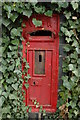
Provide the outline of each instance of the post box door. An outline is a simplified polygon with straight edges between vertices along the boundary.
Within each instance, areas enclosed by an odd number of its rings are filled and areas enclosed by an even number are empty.
[[[28,50],[28,57],[29,67],[30,65],[29,73],[31,77],[31,79],[29,81],[29,86],[27,99],[28,105],[33,105],[32,100],[37,100],[40,104],[41,105],[47,105],[47,106],[51,105],[51,75],[52,59],[52,52],[51,50],[47,51],[49,50]]]
[[[55,112],[56,110],[57,101],[58,83],[58,70],[59,64],[58,66],[59,50],[59,34],[58,36],[59,30],[59,15],[53,14],[53,16],[52,17],[48,17],[44,15],[35,15],[31,16],[28,20],[25,16],[22,25],[23,30],[22,35],[24,37],[25,41],[22,42],[23,46],[23,58],[26,58],[29,64],[30,68],[28,71],[31,77],[28,82],[29,83],[29,87],[27,90],[24,85],[25,84],[25,80],[23,83],[23,88],[26,92],[25,97],[25,101],[26,105],[28,105],[32,107],[32,112],[38,112],[39,109],[36,108],[32,101],[34,100],[38,100],[36,101],[39,102],[40,105],[45,106],[42,108],[45,108],[47,112]],[[33,17],[34,18],[42,20],[42,26],[38,27],[35,27],[32,22]],[[22,72],[24,69],[24,64],[22,64]],[[30,44],[28,45],[25,43],[29,42]],[[26,26],[25,28],[23,25],[24,23]],[[27,56],[26,53],[26,48],[27,50]],[[43,34],[43,32],[45,33],[47,34]],[[39,37],[39,33],[41,34]],[[24,76],[23,74],[22,77]],[[36,31],[36,35],[35,33]],[[23,79],[24,81],[24,78]]]

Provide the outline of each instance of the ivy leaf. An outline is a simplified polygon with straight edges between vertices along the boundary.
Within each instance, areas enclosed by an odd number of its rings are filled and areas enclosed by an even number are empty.
[[[66,39],[67,43],[71,42],[72,40],[69,36],[69,39],[67,36]]]
[[[73,64],[69,64],[69,69],[70,71],[74,70],[74,68]]]
[[[58,5],[59,5],[59,7],[67,8],[68,6],[68,2],[62,2],[60,1]]]
[[[23,22],[22,27],[25,28],[26,26],[25,22],[24,24]]]
[[[75,11],[78,7],[78,3],[74,2],[71,2],[73,8]]]
[[[31,4],[34,8],[35,6],[36,5],[38,1],[36,0],[35,2],[31,2]]]
[[[72,76],[71,79],[72,82],[76,82],[77,81],[77,77],[76,76]]]
[[[24,111],[26,111],[27,108],[23,106],[22,109]]]
[[[61,30],[66,36],[71,37],[73,33],[73,31],[71,29],[70,31],[66,28],[65,27],[61,27]]]
[[[63,99],[64,99],[64,95],[65,97],[64,92],[59,92],[59,94],[62,98]]]
[[[42,21],[38,20],[35,19],[37,18],[33,18],[33,20],[32,21],[36,28],[37,27],[42,25]]]
[[[36,103],[36,108],[40,107],[39,106],[39,102]]]
[[[11,52],[7,52],[8,59],[9,58],[13,57],[12,56],[12,53]]]
[[[74,113],[76,117],[79,113],[79,111],[78,110],[74,110]]]
[[[76,51],[79,55],[80,54],[80,50],[78,46],[76,47]]]
[[[69,81],[68,80],[68,76],[62,76],[63,84],[63,86],[70,90],[71,89],[71,85]]]
[[[25,68],[28,69],[30,68],[28,63],[26,63]]]
[[[6,99],[8,97],[9,93],[10,92],[2,92],[2,94]]]
[[[18,83],[14,84],[12,84],[12,86],[16,91],[18,87]]]
[[[24,58],[23,57],[23,62],[26,63],[26,59]]]
[[[73,34],[74,36],[74,34],[73,30],[68,31],[70,32],[70,38]]]
[[[16,114],[17,111],[17,108],[16,106],[13,110]]]
[[[65,35],[71,37],[70,31],[66,30]]]
[[[2,20],[3,25],[5,25],[7,27],[10,23],[11,21],[10,20],[3,17]]]
[[[22,72],[19,70],[15,70],[14,73],[20,74]]]
[[[78,55],[75,51],[74,53],[70,55],[70,58],[76,59],[77,61],[78,57]]]
[[[2,95],[0,98],[0,106],[1,108],[3,104],[5,100],[5,99]]]
[[[71,85],[69,81],[68,80],[64,80],[63,82],[63,86],[64,86],[69,90],[70,90],[72,86]]]
[[[72,46],[78,47],[78,43],[74,38],[74,43],[73,41]]]
[[[69,19],[71,15],[71,12],[64,12],[65,15],[67,19]]]
[[[10,115],[10,110],[11,106],[7,105],[5,105],[7,106],[2,108],[2,113],[4,114],[5,113],[9,113]]]
[[[28,111],[31,112],[32,108],[30,106]]]
[[[11,70],[12,72],[14,68],[14,64],[13,64],[9,66],[8,68],[9,72]]]
[[[7,66],[3,66],[5,65],[1,66],[0,67],[0,71],[4,73],[5,71],[6,69],[7,71]]]
[[[25,7],[28,9],[30,9],[30,4],[29,1],[26,5],[25,3]]]
[[[36,108],[40,107],[38,106],[40,105],[36,105]]]
[[[72,72],[78,77],[79,77],[78,69],[76,69]]]
[[[20,64],[20,60],[19,57],[16,61],[16,66],[17,68]]]
[[[15,28],[14,27],[11,31],[11,38],[15,38],[13,37],[17,36],[17,29]]]
[[[6,79],[2,79],[1,77],[1,84],[3,84],[5,80]]]
[[[14,79],[13,77],[8,78],[10,79],[6,79],[6,82],[10,84],[13,83]]]
[[[7,38],[3,38],[2,41],[4,43],[9,43],[10,40],[9,37],[5,37]]]
[[[11,13],[11,6],[10,5],[6,5],[5,3],[4,8],[4,9],[10,13]]]
[[[46,114],[46,110],[43,110],[43,116],[47,115]]]
[[[45,16],[52,17],[52,12],[53,11],[49,10],[43,14],[47,15]]]
[[[73,108],[77,107],[76,106],[76,102],[74,101],[70,101],[70,106]]]
[[[40,106],[39,112],[41,113],[43,108],[43,106]]]
[[[68,44],[64,46],[64,50],[67,52],[69,52],[71,50],[71,46]]]
[[[18,17],[18,14],[17,13],[13,13],[10,17],[10,18],[14,23],[15,21]]]
[[[19,40],[13,40],[10,42],[14,45],[17,45],[18,47],[19,43]]]
[[[8,86],[5,82],[4,84],[4,88],[7,90],[8,90]]]
[[[62,80],[65,81],[63,80],[68,80],[68,76],[62,76]]]
[[[31,78],[29,74],[26,74],[28,75],[23,78],[29,80]]]
[[[45,11],[45,7],[43,6],[37,7],[35,6],[34,8],[37,13],[44,13]]]
[[[18,36],[20,36],[21,37],[20,31],[21,32],[22,32],[22,28],[20,27],[18,27],[17,30]]]
[[[29,88],[29,84],[27,84],[23,85],[26,87],[27,90]]]
[[[32,10],[30,9],[28,10],[23,10],[23,15],[27,16],[29,18],[31,16],[32,12]]]
[[[77,62],[79,65],[80,63],[80,57]]]
[[[64,33],[65,33],[67,29],[65,27],[61,27],[61,31]]]
[[[17,96],[14,94],[10,94],[9,97],[9,99],[17,99]]]

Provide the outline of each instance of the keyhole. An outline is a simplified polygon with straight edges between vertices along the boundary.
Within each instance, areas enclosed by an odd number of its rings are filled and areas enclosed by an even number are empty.
[[[39,55],[39,62],[42,62],[42,55]]]
[[[35,81],[34,80],[33,85],[35,85]]]

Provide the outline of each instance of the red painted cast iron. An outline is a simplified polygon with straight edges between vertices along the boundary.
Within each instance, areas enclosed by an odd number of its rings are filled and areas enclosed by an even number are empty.
[[[31,77],[28,82],[29,83],[29,87],[27,90],[24,85],[25,83],[24,76],[22,76],[23,78],[23,89],[24,89],[26,93],[24,97],[26,97],[25,98],[24,102],[26,103],[26,107],[27,105],[32,107],[32,112],[39,112],[40,105],[41,107],[42,105],[44,110],[45,108],[46,112],[55,112],[56,110],[57,101],[58,91],[58,75],[59,63],[58,65],[59,59],[59,34],[58,36],[59,30],[59,15],[55,14],[54,13],[52,17],[48,17],[43,15],[33,15],[29,18],[25,17],[24,18],[22,25],[23,32],[22,33],[23,38],[24,36],[25,41],[22,42],[23,46],[23,51],[22,49],[23,54],[23,58],[26,58],[27,62],[28,61],[30,68],[28,71],[28,75],[29,73]],[[42,26],[38,27],[34,27],[36,26],[32,23],[32,19],[35,18],[42,21]],[[38,100],[36,101],[39,102],[39,107],[36,108],[36,106],[33,102],[34,100]],[[22,72],[24,69],[25,64],[23,62],[22,64]],[[23,27],[23,25],[24,24],[27,26]],[[29,43],[27,46],[26,43],[29,42]],[[26,52],[27,49],[27,54]],[[26,73],[25,75],[27,75]]]

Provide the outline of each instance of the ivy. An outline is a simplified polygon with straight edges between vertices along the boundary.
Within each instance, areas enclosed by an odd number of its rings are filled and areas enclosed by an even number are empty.
[[[45,6],[36,7],[36,5],[34,8],[36,13],[37,13],[41,14],[45,12]]]
[[[3,18],[2,21],[3,21],[3,25],[7,26],[6,27],[10,24],[10,20],[5,18]]]
[[[29,84],[25,84],[26,89],[28,89],[29,88]]]
[[[31,16],[32,12],[32,10],[24,10],[23,13],[23,15],[27,16],[29,18]]]
[[[21,25],[23,16],[27,16],[29,19],[32,14],[43,14],[49,17],[51,17],[53,13],[57,12],[65,16],[65,22],[61,24],[60,33],[61,36],[65,36],[66,45],[64,46],[64,50],[66,53],[66,55],[63,60],[63,64],[62,68],[63,68],[64,75],[62,78],[63,83],[59,91],[59,95],[60,95],[57,106],[59,107],[54,115],[54,120],[61,119],[68,119],[66,120],[73,119],[77,119],[80,117],[79,113],[80,105],[79,98],[80,100],[80,84],[79,86],[80,78],[79,72],[80,70],[80,38],[79,34],[80,30],[80,20],[79,16],[80,12],[80,2],[66,2],[62,1],[60,2],[52,0],[51,3],[47,4],[42,2],[43,3],[40,3],[35,0],[35,2],[18,2],[18,0],[15,1],[17,2],[3,2],[2,5],[2,12],[3,16],[2,17],[2,21],[0,19],[0,26],[2,22],[2,34],[3,39],[0,43],[1,45],[2,43],[2,47],[0,47],[0,50],[2,54],[2,58],[0,61],[2,63],[0,69],[2,75],[0,78],[0,107],[3,109],[0,109],[0,119],[6,118],[6,119],[10,118],[14,118],[16,120],[16,118],[27,118],[28,116],[28,112],[31,112],[31,107],[27,106],[26,107],[24,102],[23,104],[22,87],[22,81],[23,83],[22,74],[24,73],[28,74],[24,77],[25,82],[26,82],[25,86],[28,90],[29,86],[28,81],[30,79],[30,75],[28,73],[28,69],[30,69],[29,65],[24,57],[22,60],[22,52],[21,52],[23,48],[21,44],[22,40],[24,40],[22,37],[22,32]],[[42,21],[38,19],[34,18],[33,18],[32,22],[36,27],[42,25]],[[45,120],[47,117],[45,114],[45,111],[41,105],[39,111],[45,115]],[[21,65],[21,61],[25,64],[25,68],[24,69],[22,73]],[[34,103],[37,109],[39,107],[39,103],[35,101],[34,102]],[[23,28],[27,25],[23,24]],[[0,1],[0,5],[1,7],[1,3]],[[28,45],[29,43],[25,44]]]
[[[74,2],[71,2],[73,8],[75,11],[78,7],[78,3]]]
[[[51,17],[52,16],[52,12],[53,11],[49,10],[43,14],[46,14],[44,15]]]
[[[37,28],[37,26],[41,26],[42,25],[42,21],[38,20],[35,19],[37,18],[33,18],[32,23],[33,21],[33,23]]]

